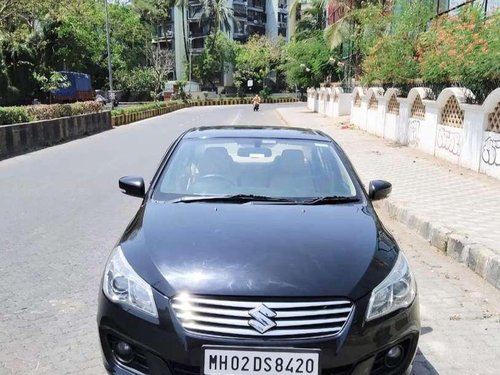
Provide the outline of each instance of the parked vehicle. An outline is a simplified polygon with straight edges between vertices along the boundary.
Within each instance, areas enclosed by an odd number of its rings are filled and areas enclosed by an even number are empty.
[[[83,73],[64,71],[59,72],[64,76],[65,76],[69,83],[69,87],[61,88],[52,92],[52,97],[53,101],[63,103],[67,103],[71,102],[93,100],[94,98],[94,93],[92,88],[91,79],[90,75]]]
[[[416,352],[420,329],[419,308],[416,283],[406,258],[394,239],[381,223],[372,206],[372,201],[385,198],[391,191],[391,183],[379,180],[372,181],[367,193],[341,147],[322,132],[304,129],[265,127],[223,128],[195,128],[182,135],[166,153],[147,191],[141,177],[122,177],[118,184],[125,194],[143,199],[143,203],[110,256],[105,269],[99,296],[98,325],[105,367],[110,374],[188,375],[193,374],[221,375],[264,374],[404,374],[408,371]]]

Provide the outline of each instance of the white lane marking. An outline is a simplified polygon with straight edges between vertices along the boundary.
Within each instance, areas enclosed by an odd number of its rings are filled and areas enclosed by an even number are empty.
[[[231,122],[230,125],[234,126],[235,125],[238,123],[241,117],[241,112],[242,114],[241,110],[238,110],[238,111],[235,117]]]

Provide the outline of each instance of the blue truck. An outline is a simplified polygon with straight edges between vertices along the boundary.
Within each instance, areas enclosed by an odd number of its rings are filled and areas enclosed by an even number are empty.
[[[60,71],[61,74],[66,77],[70,84],[68,87],[52,91],[52,95],[53,101],[61,103],[67,103],[71,102],[93,100],[94,96],[90,75],[84,73],[65,71]]]

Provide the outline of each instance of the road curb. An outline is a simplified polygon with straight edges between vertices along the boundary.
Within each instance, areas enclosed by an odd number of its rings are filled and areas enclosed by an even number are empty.
[[[404,202],[399,202],[392,199],[388,199],[380,202],[377,206],[384,211],[392,218],[403,224],[415,232],[432,245],[442,252],[458,262],[463,264],[487,281],[496,288],[500,290],[500,255],[496,255],[493,250],[479,243],[472,241],[466,234],[455,231],[451,228],[434,223],[427,218],[416,214],[407,208]]]
[[[458,262],[463,264],[487,281],[496,288],[500,290],[500,255],[496,255],[494,251],[480,243],[472,241],[467,235],[438,223],[434,223],[428,218],[412,212],[404,202],[400,202],[392,198],[378,202],[377,207],[383,210],[392,218],[403,224],[423,238],[440,251]],[[277,108],[276,112],[281,121],[288,126],[290,125],[285,115]]]

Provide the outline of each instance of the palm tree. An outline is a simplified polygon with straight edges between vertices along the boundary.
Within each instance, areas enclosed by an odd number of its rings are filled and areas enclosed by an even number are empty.
[[[339,46],[349,37],[350,15],[351,11],[361,6],[362,0],[312,0],[312,7],[303,12],[307,18],[307,15],[319,17],[320,13],[324,17],[323,20],[326,20],[327,12],[333,9],[341,16],[333,23],[324,27],[325,38],[329,46],[332,50]],[[294,17],[298,9],[299,5],[303,3],[303,0],[293,0],[289,12],[291,17]],[[377,2],[381,1],[386,2],[383,0],[371,0]]]
[[[297,39],[308,39],[313,35],[318,34],[316,32],[324,29],[326,25],[326,21],[325,0],[312,0],[309,7],[302,12],[302,17],[297,23],[295,28],[296,34]],[[290,13],[295,12],[295,7],[299,5],[296,1],[292,6]]]
[[[360,1],[346,0],[341,1],[337,1],[336,4],[331,4],[337,6],[336,10],[340,16],[337,20],[325,28],[325,39],[327,42],[330,49],[334,49],[341,45],[349,36],[351,27],[350,16],[350,12],[354,9],[359,5]]]
[[[209,27],[208,31],[208,35],[211,36],[211,45],[207,47],[211,50],[215,45],[216,41],[216,37],[220,31],[228,33],[232,30],[234,22],[237,22],[234,17],[234,12],[232,8],[227,6],[227,0],[201,0],[202,8],[202,15],[199,23],[207,23]]]
[[[234,13],[232,8],[227,6],[227,0],[201,0],[202,6],[202,18],[199,22],[206,21],[209,25],[209,35],[213,34],[216,35],[219,31],[223,30],[228,33],[232,28],[234,20]]]

